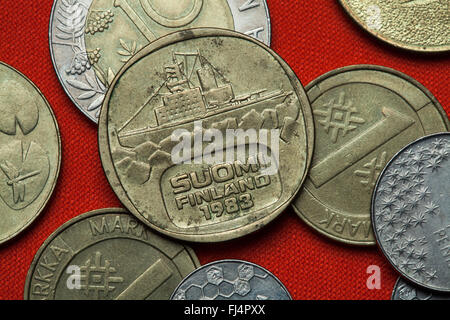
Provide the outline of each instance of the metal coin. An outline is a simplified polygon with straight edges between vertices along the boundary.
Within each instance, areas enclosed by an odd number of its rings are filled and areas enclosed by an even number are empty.
[[[320,77],[307,86],[307,92],[312,106],[316,130],[314,154],[310,172],[303,189],[293,203],[294,209],[305,222],[321,233],[335,240],[356,245],[374,245],[375,241],[370,221],[370,212],[371,196],[379,174],[389,159],[407,144],[423,136],[448,130],[449,122],[444,110],[428,90],[411,78],[397,71],[379,66],[359,65],[335,70]]]
[[[28,300],[128,300],[167,300],[184,277],[200,266],[197,257],[189,247],[168,240],[150,232],[148,228],[122,209],[103,209],[84,214],[73,219],[59,228],[46,240],[37,253],[28,272],[25,287],[24,298]]]
[[[271,33],[269,11],[265,0],[252,1],[240,0],[146,0],[139,1],[118,0],[55,0],[50,21],[50,45],[53,62],[60,81],[69,96],[77,107],[94,122],[98,122],[101,107],[105,94],[115,75],[120,69],[136,52],[149,43],[167,34],[183,29],[198,27],[220,27],[238,31],[254,37],[268,45],[270,44]]]
[[[59,173],[61,157],[61,147],[59,129],[53,111],[43,95],[35,85],[21,73],[9,66],[0,62],[0,204],[0,243],[4,243],[16,236],[31,224],[43,210],[53,192]]]
[[[222,241],[243,236],[264,226],[283,211],[300,187],[308,169],[310,156],[308,150],[313,142],[312,116],[307,96],[294,73],[281,58],[270,49],[254,39],[235,32],[218,29],[196,29],[169,35],[151,44],[129,61],[116,78],[106,98],[99,124],[99,148],[104,169],[111,185],[123,204],[137,217],[156,230],[179,239],[202,242]],[[190,136],[182,141],[196,144],[194,153],[189,152],[182,163],[173,158],[180,143],[172,139],[180,130]],[[219,134],[225,143],[215,153],[217,161],[213,164],[204,161],[211,146],[203,136]],[[235,142],[233,136],[230,143],[225,137],[232,130],[253,131],[258,139],[255,144]],[[267,175],[267,163],[277,164],[278,170]],[[244,157],[239,160],[236,156],[237,150],[245,151]],[[235,160],[228,161],[228,154]],[[263,135],[271,132],[271,138]],[[269,152],[263,153],[264,145]],[[259,146],[255,153],[253,147]]]
[[[376,37],[390,44],[400,48],[422,52],[441,52],[450,50],[450,30],[449,26],[450,16],[450,2],[447,0],[400,0],[396,1],[386,0],[340,0],[340,2],[350,16],[362,27]]]
[[[407,146],[391,160],[381,174],[374,191],[372,203],[372,220],[377,241],[384,254],[395,268],[406,278],[415,283],[431,290],[450,292],[450,143],[450,133],[442,133],[422,138]]]
[[[418,300],[422,301],[427,300],[450,300],[450,295],[438,292],[425,289],[404,280],[403,278],[399,277],[394,287],[392,294],[391,300],[400,300],[407,301]]]
[[[280,280],[267,270],[255,264],[239,260],[224,260],[208,264],[196,270],[184,279],[172,295],[171,300],[292,300],[290,294]]]

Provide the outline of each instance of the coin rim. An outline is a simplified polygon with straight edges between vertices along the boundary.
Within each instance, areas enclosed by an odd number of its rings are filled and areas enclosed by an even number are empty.
[[[122,208],[104,208],[87,212],[77,216],[71,219],[63,224],[54,231],[51,234],[41,245],[36,253],[30,266],[27,273],[25,282],[24,291],[24,300],[29,300],[30,286],[32,282],[32,277],[37,264],[42,254],[51,242],[62,232],[69,228],[73,225],[81,221],[95,216],[109,214],[126,214],[132,216],[128,211]],[[179,245],[184,247],[188,253],[194,264],[196,268],[202,267],[193,249],[183,243],[178,243]],[[166,239],[166,240],[177,243],[175,241]],[[159,233],[157,237],[161,237]],[[148,229],[144,224],[143,226]]]
[[[93,122],[96,123],[91,117],[88,111],[81,107],[77,102],[74,96],[70,93],[68,88],[64,85],[64,81],[62,78],[58,69],[54,53],[52,40],[53,38],[53,29],[54,15],[56,11],[56,4],[61,0],[54,0],[51,11],[49,22],[49,32],[48,36],[49,46],[49,51],[53,67],[57,76],[59,84],[63,89],[66,95],[79,110],[89,119]]]
[[[27,77],[22,73],[13,67],[1,61],[0,60],[0,65],[4,66],[16,73],[28,82],[37,92],[47,107],[56,129],[57,145],[57,150],[58,154],[55,174],[52,181],[51,187],[44,201],[32,218],[17,231],[9,236],[0,240],[0,246],[10,241],[21,233],[26,229],[31,226],[35,220],[39,217],[47,205],[53,194],[60,175],[62,154],[61,136],[59,128],[56,117],[51,106],[48,101],[38,87]]]
[[[381,32],[377,32],[369,28],[354,12],[349,6],[345,0],[338,0],[346,12],[352,19],[355,22],[363,29],[368,33],[374,37],[397,48],[406,50],[414,52],[433,54],[441,53],[450,51],[450,44],[443,46],[433,46],[429,47],[414,45],[407,44],[403,44],[399,42],[384,36]]]
[[[384,72],[399,77],[415,86],[427,96],[441,115],[444,123],[448,131],[450,128],[450,122],[446,113],[442,106],[430,91],[423,85],[415,79],[400,71],[385,66],[366,64],[359,64],[357,65],[351,65],[335,69],[324,74],[311,81],[305,88],[307,93],[316,86],[327,79],[338,75],[342,73],[356,71],[367,71],[365,70]],[[291,205],[291,206],[300,218],[310,227],[322,235],[335,241],[349,245],[363,247],[376,246],[376,239],[373,241],[358,241],[341,238],[329,233],[321,228],[318,227],[309,219],[307,214],[302,213],[300,209],[295,206],[295,199]],[[304,185],[299,193],[297,195],[303,192]]]
[[[391,265],[401,276],[420,287],[434,291],[441,292],[450,292],[450,283],[447,288],[435,288],[419,282],[408,275],[399,268],[392,260],[380,242],[380,238],[375,227],[376,218],[375,220],[375,200],[376,192],[385,172],[389,169],[390,165],[407,149],[414,146],[416,144],[428,139],[444,135],[450,137],[450,132],[441,132],[422,137],[410,143],[404,147],[391,158],[382,171],[379,176],[372,195],[371,208],[371,212],[370,216],[374,234],[377,242],[377,246]]]
[[[428,293],[428,292],[433,295],[444,295],[447,293],[437,291],[435,290],[429,290],[428,288],[424,288],[420,286],[417,286],[406,279],[404,279],[400,276],[399,276],[395,283],[395,284],[392,291],[391,298],[392,301],[403,301],[400,299],[395,299],[395,296],[397,292],[397,288],[398,290],[401,282],[414,288],[415,287]],[[444,300],[439,299],[435,301],[441,300],[442,301]]]
[[[97,126],[100,120],[100,116],[97,120],[89,112],[78,103],[76,98],[72,95],[61,76],[56,61],[52,43],[53,35],[53,25],[57,2],[62,0],[54,0],[51,11],[49,23],[49,32],[48,36],[50,57],[51,57],[53,67],[57,76],[60,85],[64,91],[67,97],[71,100],[74,105],[78,109],[92,122]],[[265,20],[268,25],[267,34],[268,32],[268,41],[267,46],[270,46],[272,42],[272,27],[271,22],[270,11],[266,0],[262,0],[262,5],[264,6],[266,15]],[[237,1],[235,0],[226,0],[229,7],[230,5],[230,1]],[[264,44],[266,44],[261,40],[257,40]],[[91,4],[88,9],[89,10],[91,5],[94,0],[92,0]]]
[[[108,181],[116,195],[124,206],[135,216],[141,221],[154,230],[174,238],[185,241],[204,243],[221,242],[230,240],[242,237],[260,229],[276,218],[287,208],[298,192],[306,179],[310,164],[309,157],[310,144],[314,145],[314,132],[314,128],[306,129],[308,123],[312,123],[312,111],[306,92],[303,86],[293,70],[289,66],[275,51],[258,40],[240,33],[230,30],[215,28],[195,28],[172,33],[158,39],[145,47],[125,64],[115,78],[106,94],[99,120],[98,140],[99,150],[102,166]],[[199,235],[178,233],[166,230],[144,218],[135,207],[128,197],[117,175],[110,152],[107,121],[108,123],[108,116],[109,103],[112,92],[121,76],[133,65],[141,59],[164,47],[188,40],[209,37],[219,37],[217,36],[242,39],[262,47],[280,66],[286,74],[299,100],[301,110],[305,119],[306,146],[305,171],[292,195],[287,201],[276,208],[269,214],[255,222],[230,230],[225,231],[218,233],[211,233]],[[311,118],[307,120],[307,116]]]
[[[397,289],[402,278],[399,276],[396,281],[392,290],[391,296],[390,300],[396,301],[398,301],[394,299],[397,292]]]
[[[184,283],[185,281],[186,280],[196,273],[206,268],[222,263],[231,263],[248,264],[263,270],[264,271],[270,275],[277,281],[287,294],[291,301],[292,300],[293,300],[291,295],[284,284],[281,281],[274,273],[259,265],[245,260],[233,259],[225,259],[223,260],[219,260],[208,263],[200,267],[193,271],[183,279],[174,291],[169,299],[169,300],[173,300],[175,294],[180,288]]]

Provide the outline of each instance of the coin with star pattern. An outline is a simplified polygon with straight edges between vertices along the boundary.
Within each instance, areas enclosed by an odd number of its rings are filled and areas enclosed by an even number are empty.
[[[372,221],[378,244],[389,261],[405,278],[420,286],[433,290],[450,292],[450,141],[450,133],[440,133],[419,139],[407,146],[394,156],[381,173],[373,194],[372,205]]]
[[[448,118],[440,104],[426,88],[410,77],[398,71],[386,67],[370,65],[356,65],[338,69],[321,76],[306,87],[313,111],[315,127],[315,145],[311,168],[302,190],[293,201],[293,208],[305,222],[319,232],[335,240],[354,245],[375,245],[370,219],[370,210],[371,196],[378,176],[388,160],[407,144],[423,136],[448,130],[449,124]]]

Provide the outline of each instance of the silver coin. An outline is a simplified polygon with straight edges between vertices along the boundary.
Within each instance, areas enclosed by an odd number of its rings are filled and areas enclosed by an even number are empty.
[[[372,202],[372,221],[377,241],[384,254],[392,264],[406,279],[431,290],[450,292],[450,163],[450,133],[440,133],[419,139],[407,146],[390,161],[381,174],[374,192]]]
[[[109,86],[99,79],[93,64],[98,58],[101,53],[93,51],[89,53],[86,48],[85,36],[89,11],[94,0],[55,0],[53,6],[50,19],[49,32],[50,50],[53,64],[60,82],[68,96],[73,102],[88,118],[97,123],[102,103]],[[254,37],[270,46],[271,28],[268,7],[265,0],[226,0],[233,18],[235,30]],[[117,1],[111,9],[113,15],[115,10],[122,10],[123,4],[118,6]],[[130,3],[134,5],[138,3],[129,2],[125,1],[126,8],[134,12]],[[145,21],[136,15],[135,20]],[[107,76],[113,78],[113,71]],[[189,28],[188,24],[182,28]],[[175,28],[173,32],[179,30]],[[120,43],[117,48],[120,49]],[[125,13],[129,16],[129,12]]]
[[[395,285],[392,293],[391,300],[402,300],[406,301],[417,300],[450,300],[450,295],[425,289],[424,289],[404,280],[401,276],[397,281]]]
[[[292,300],[291,296],[280,280],[267,270],[255,264],[240,260],[221,260],[203,266],[198,269],[185,278],[172,295],[171,300]]]

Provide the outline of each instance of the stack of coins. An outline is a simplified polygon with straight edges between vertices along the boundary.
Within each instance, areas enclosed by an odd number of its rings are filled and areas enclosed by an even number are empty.
[[[193,250],[184,242],[215,243],[243,237],[268,225],[290,205],[304,222],[328,238],[351,245],[377,246],[403,278],[395,286],[392,299],[417,299],[446,298],[445,292],[450,292],[450,163],[450,123],[442,106],[424,86],[399,71],[376,65],[352,65],[328,72],[304,87],[284,59],[270,48],[271,30],[269,13],[266,1],[222,0],[161,1],[93,0],[55,0],[50,20],[50,50],[56,73],[68,96],[87,117],[98,124],[98,146],[103,169],[113,191],[126,209],[102,209],[80,215],[58,228],[38,250],[27,275],[24,299],[291,300],[291,295],[273,273],[248,261],[224,260],[201,266]],[[42,212],[56,184],[61,158],[59,130],[50,107],[38,89],[20,73],[1,63],[0,68],[0,108],[6,116],[0,123],[0,174],[0,195],[6,211],[21,211],[20,220],[7,213],[0,227],[0,243],[6,242],[23,230]],[[353,19],[378,38],[400,48],[426,53],[450,50],[448,29],[449,5],[434,1],[399,1],[376,0],[370,5],[360,1],[340,0]],[[401,29],[405,22],[428,26],[407,32]],[[43,266],[50,262],[54,267],[51,272]]]

